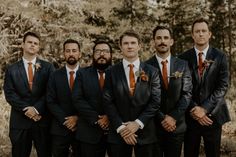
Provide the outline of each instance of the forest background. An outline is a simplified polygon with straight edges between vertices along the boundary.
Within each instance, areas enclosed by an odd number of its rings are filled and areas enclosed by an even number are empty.
[[[191,24],[196,18],[201,17],[208,19],[211,26],[211,30],[213,34],[211,41],[211,45],[216,47],[225,52],[228,57],[230,72],[230,86],[226,97],[232,120],[223,127],[222,143],[221,152],[226,156],[236,157],[236,93],[235,91],[236,81],[235,77],[236,67],[236,0],[153,0],[0,0],[0,157],[9,157],[11,145],[8,136],[8,128],[10,107],[6,102],[2,90],[5,67],[21,58],[21,50],[20,45],[22,41],[23,34],[27,31],[35,31],[41,34],[42,41],[40,53],[41,57],[53,63],[57,67],[63,66],[62,43],[68,38],[72,38],[78,40],[82,45],[82,50],[83,56],[79,63],[83,66],[88,66],[91,62],[92,47],[94,41],[101,38],[110,42],[114,50],[113,61],[115,64],[121,57],[118,45],[118,38],[124,30],[133,29],[141,35],[143,44],[142,50],[140,56],[142,60],[146,60],[154,54],[152,39],[152,29],[157,25],[166,25],[171,27],[173,31],[175,43],[172,49],[172,54],[177,55],[192,47],[191,30]]]

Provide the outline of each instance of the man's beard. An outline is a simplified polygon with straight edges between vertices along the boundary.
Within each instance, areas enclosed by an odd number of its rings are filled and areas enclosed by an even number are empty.
[[[69,65],[73,65],[77,64],[77,60],[73,57],[69,57],[66,61]]]
[[[98,69],[99,70],[104,70],[111,65],[112,61],[111,62],[111,57],[110,59],[106,59],[106,58],[101,57],[96,60],[93,58],[93,63],[94,67]],[[98,63],[98,60],[101,59],[101,58],[107,61],[105,62],[107,63]]]

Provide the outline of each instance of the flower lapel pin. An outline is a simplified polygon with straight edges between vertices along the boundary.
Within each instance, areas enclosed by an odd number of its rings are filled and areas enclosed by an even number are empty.
[[[41,64],[39,62],[35,62],[37,63],[33,66],[35,66],[35,70],[36,72],[39,71],[40,67],[41,69]]]
[[[141,79],[141,81],[147,82],[149,79],[148,75],[146,74],[144,70],[141,69],[134,74]]]
[[[176,78],[181,78],[183,74],[183,72],[177,71],[173,73],[169,76],[169,78],[173,78],[178,79]]]

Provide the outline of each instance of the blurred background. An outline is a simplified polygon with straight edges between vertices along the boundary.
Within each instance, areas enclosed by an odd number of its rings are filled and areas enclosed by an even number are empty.
[[[224,125],[222,139],[222,155],[232,157],[236,157],[236,99],[235,101],[236,94],[235,90],[236,80],[235,78],[236,72],[236,0],[145,0],[48,0],[0,0],[0,157],[9,157],[11,146],[8,136],[8,129],[10,106],[6,103],[2,89],[5,67],[21,58],[21,45],[23,34],[27,31],[35,31],[40,33],[41,37],[41,48],[39,56],[53,63],[57,67],[63,66],[62,45],[67,38],[72,38],[78,40],[82,45],[82,50],[83,56],[80,62],[81,66],[87,66],[91,64],[91,58],[93,42],[99,39],[107,40],[111,43],[114,50],[113,59],[114,63],[118,62],[121,57],[118,45],[118,39],[122,32],[128,29],[133,29],[141,35],[143,44],[142,50],[140,53],[141,60],[145,60],[152,56],[154,51],[152,41],[152,29],[157,25],[166,25],[171,27],[173,31],[175,43],[172,49],[172,54],[177,55],[192,47],[191,30],[191,24],[196,18],[201,17],[208,19],[210,24],[213,35],[211,40],[211,44],[225,52],[228,57],[230,69],[230,87],[226,96],[231,115],[232,121]]]

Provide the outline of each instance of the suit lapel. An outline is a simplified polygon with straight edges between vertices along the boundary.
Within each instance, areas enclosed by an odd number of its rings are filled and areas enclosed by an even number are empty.
[[[127,90],[127,94],[130,95],[129,93],[129,89],[126,76],[125,73],[125,72],[122,62],[121,62],[119,63],[118,64],[118,69],[117,67],[118,72],[115,74],[119,75],[121,82],[125,90],[126,92]]]
[[[100,88],[99,81],[98,72],[96,68],[94,66],[91,70],[91,75],[89,75],[93,78],[91,78],[92,80],[92,84],[94,84],[91,86],[97,89],[93,89],[97,91],[102,90]]]
[[[196,53],[194,49],[191,50],[193,51],[191,51],[189,59],[190,59],[190,63],[192,64],[192,68],[194,75],[194,76],[200,85],[201,82],[201,79],[199,78],[198,71],[198,65],[197,60]]]
[[[212,52],[212,48],[209,48],[206,56],[206,60],[209,60],[207,61],[212,60],[214,61],[214,53]],[[212,64],[209,64],[208,68],[207,66],[205,70],[204,68],[204,72],[202,77],[202,81],[204,81],[206,78],[208,74],[209,70],[210,69]]]
[[[168,75],[170,75],[169,77],[168,90],[171,89],[172,85],[173,78],[174,79],[176,78],[170,77],[171,76],[172,76],[174,72],[175,73],[178,69],[178,64],[176,64],[176,60],[175,57],[171,56],[170,63],[170,74]]]
[[[23,61],[22,58],[18,63],[18,69],[21,76],[21,77],[18,78],[22,78],[25,85],[29,90],[29,87],[28,80],[27,76]]]
[[[60,82],[64,85],[66,85],[65,88],[66,86],[66,90],[71,92],[71,90],[69,84],[67,73],[66,67],[64,66],[61,70],[61,76],[62,74],[61,79],[62,82]]]

